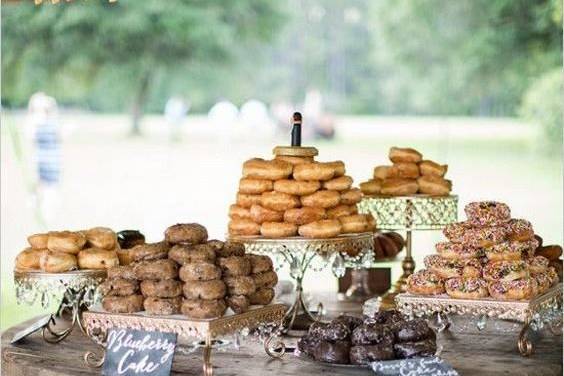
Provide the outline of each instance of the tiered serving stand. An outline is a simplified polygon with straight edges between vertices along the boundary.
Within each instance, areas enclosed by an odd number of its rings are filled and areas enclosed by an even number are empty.
[[[439,230],[449,224],[457,221],[457,213],[458,197],[454,195],[444,196],[414,195],[412,196],[366,196],[358,205],[359,212],[372,214],[376,219],[380,230],[406,231],[406,253],[402,263],[403,273],[387,293],[380,297],[367,300],[364,305],[375,307],[377,309],[389,309],[395,306],[395,297],[400,293],[405,291],[407,277],[415,271],[415,263],[412,257],[412,231]]]

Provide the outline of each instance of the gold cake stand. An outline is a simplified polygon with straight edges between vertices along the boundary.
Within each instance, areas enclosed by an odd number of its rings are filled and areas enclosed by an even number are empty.
[[[17,303],[32,305],[39,301],[43,308],[47,308],[52,302],[60,302],[56,313],[52,314],[48,324],[41,329],[44,340],[50,343],[57,343],[63,340],[71,333],[75,326],[79,327],[84,334],[85,332],[81,319],[83,312],[100,300],[97,290],[98,285],[106,279],[106,270],[79,270],[60,273],[50,273],[39,271],[14,270],[14,279]],[[70,324],[66,329],[59,331],[55,330],[56,318],[61,318],[68,313],[71,319]]]
[[[395,305],[394,298],[400,293],[405,291],[407,277],[415,271],[415,262],[412,256],[412,231],[439,230],[449,224],[457,221],[458,196],[452,195],[446,196],[414,195],[412,196],[365,196],[357,206],[360,213],[372,214],[377,221],[379,229],[394,231],[406,231],[405,242],[406,253],[402,263],[403,273],[387,293],[380,297],[367,300],[367,303],[382,309],[392,309]]]
[[[318,271],[323,270],[331,261],[333,273],[338,277],[343,276],[347,267],[360,268],[372,261],[373,239],[373,233],[361,233],[359,234],[344,234],[334,238],[324,239],[310,239],[301,237],[279,238],[266,238],[258,236],[230,236],[228,240],[244,244],[247,252],[271,256],[277,260],[280,267],[286,263],[290,269],[290,276],[295,282],[295,299],[292,305],[285,313],[283,322],[284,326],[283,333],[295,329],[294,324],[298,315],[303,312],[307,321],[313,322],[318,320],[309,309],[304,301],[303,286],[303,279],[308,269]],[[318,307],[318,316],[322,308],[321,302]]]
[[[562,326],[562,283],[558,283],[543,294],[526,301],[500,301],[492,298],[476,299],[458,299],[452,298],[445,294],[432,296],[425,296],[403,293],[396,296],[396,302],[398,309],[404,314],[412,317],[435,316],[439,324],[438,331],[442,332],[450,328],[449,315],[464,315],[478,318],[476,325],[479,330],[484,330],[487,318],[514,321],[522,324],[517,343],[519,351],[522,356],[528,356],[532,354],[534,347],[532,343],[528,338],[529,329],[536,331],[541,329],[546,325],[554,334],[561,334]],[[364,313],[369,315],[373,312],[365,307]]]
[[[87,334],[93,341],[103,348],[101,355],[93,351],[86,352],[83,358],[85,363],[91,368],[98,368],[102,366],[105,358],[106,339],[110,329],[115,328],[157,331],[177,334],[183,340],[193,338],[204,341],[194,343],[186,349],[184,346],[177,346],[177,350],[191,352],[201,347],[203,348],[203,375],[208,376],[213,375],[213,366],[211,360],[211,355],[215,340],[225,335],[249,336],[253,334],[257,335],[259,340],[263,341],[265,351],[271,358],[281,358],[285,352],[285,346],[283,342],[277,339],[280,333],[281,324],[284,316],[285,306],[281,304],[272,304],[264,306],[252,308],[248,311],[240,314],[229,315],[214,319],[204,320],[191,320],[181,315],[161,316],[152,316],[144,313],[122,314],[91,310],[84,313],[83,318]]]

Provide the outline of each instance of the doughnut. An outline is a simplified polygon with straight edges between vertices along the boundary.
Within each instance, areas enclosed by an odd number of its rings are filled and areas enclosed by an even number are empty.
[[[267,305],[271,303],[274,298],[275,294],[275,292],[273,288],[258,288],[255,292],[249,295],[250,304],[257,305]]]
[[[250,259],[244,256],[231,256],[224,258],[219,258],[217,264],[221,268],[223,277],[243,276],[251,274],[251,268],[252,268]]]
[[[397,342],[415,342],[430,338],[432,339],[436,338],[435,333],[429,327],[425,319],[419,318],[418,319],[408,320],[410,321],[405,320],[398,322],[394,327],[394,336]]]
[[[342,216],[348,216],[356,214],[358,212],[357,209],[356,205],[339,205],[337,206],[326,210],[328,220],[329,219],[337,219]]]
[[[30,247],[25,249],[18,254],[15,261],[15,265],[16,269],[25,270],[36,270],[40,269],[40,259],[42,255],[49,251],[45,250],[34,249]]]
[[[419,192],[425,194],[441,196],[448,195],[452,188],[452,182],[441,177],[436,176],[432,175],[427,175],[421,177],[417,179],[417,183],[419,188]]]
[[[205,262],[194,262],[185,264],[180,268],[179,273],[179,279],[185,282],[200,281],[204,281],[220,279],[222,275],[221,270],[219,267],[213,264]]]
[[[278,278],[277,274],[273,271],[266,271],[268,272],[259,273],[251,275],[252,278],[257,289],[258,288],[273,288],[278,282]]]
[[[283,221],[288,223],[292,223],[297,225],[301,225],[305,224],[326,218],[326,213],[325,209],[317,207],[304,207],[300,208],[296,208],[287,210],[284,212]]]
[[[311,163],[314,161],[313,157],[307,157],[293,156],[277,155],[274,160],[278,160],[287,162],[295,166],[295,165],[307,163]]]
[[[360,189],[363,194],[368,195],[376,195],[381,193],[382,183],[382,179],[376,178],[375,178],[368,181],[360,183]]]
[[[363,324],[363,319],[359,317],[343,314],[342,313],[336,318],[332,320],[335,322],[339,322],[343,323],[348,327],[351,332],[356,328]]]
[[[551,286],[557,284],[561,279],[561,274],[559,274],[554,266],[548,266],[550,267],[547,269],[547,273],[552,282]],[[561,260],[559,263],[560,267],[562,264]],[[552,265],[555,264],[551,262]]]
[[[294,166],[293,176],[295,180],[304,181],[324,181],[329,180],[333,178],[335,174],[335,167],[329,164],[325,163],[315,162],[311,162],[313,163],[301,164]]]
[[[227,287],[228,295],[250,295],[256,291],[256,286],[253,277],[249,276],[239,276],[235,277],[227,277],[223,279]]]
[[[353,330],[351,337],[351,341],[353,345],[391,345],[394,341],[394,332],[388,327],[381,324],[375,323],[364,323]]]
[[[436,254],[432,254],[434,255],[429,255],[424,258],[424,263],[427,269],[431,270],[440,277],[445,279],[457,277],[461,276],[464,268],[464,263],[459,261],[444,259],[440,256]]]
[[[320,339],[316,337],[306,334],[299,339],[297,343],[297,347],[300,352],[308,355],[312,357],[314,356],[314,354],[315,350],[319,347]]]
[[[506,227],[473,227],[467,222],[459,222],[455,223],[449,224],[443,229],[443,233],[451,242],[460,243],[466,246],[476,248],[489,247],[502,242],[506,239],[508,231]]]
[[[343,191],[351,188],[353,181],[353,180],[350,176],[342,175],[344,176],[337,177],[327,181],[323,182],[323,188],[327,190]]]
[[[483,298],[488,296],[489,294],[486,281],[480,278],[452,278],[445,281],[445,287],[446,293],[450,296],[454,298],[461,299],[478,299]]]
[[[433,272],[429,270],[423,269],[409,276],[407,280],[407,292],[418,295],[434,295],[441,294],[445,292],[444,286],[443,279]]]
[[[239,192],[245,194],[260,194],[264,192],[273,190],[273,182],[270,180],[257,179],[245,178],[241,178],[239,184]]]
[[[417,193],[419,187],[416,180],[412,179],[400,178],[389,178],[382,181],[381,194],[386,195],[398,196],[407,195],[411,195]]]
[[[123,249],[119,247],[115,249],[119,260],[119,264],[122,265],[130,265],[133,261],[130,254],[129,249]]]
[[[420,174],[419,173],[419,166],[415,163],[401,162],[399,163],[394,163],[391,167],[388,172],[388,177],[393,178],[418,178]]]
[[[47,249],[49,235],[46,233],[42,233],[38,234],[34,234],[27,237],[28,242],[33,249],[44,250],[42,249]]]
[[[206,244],[217,253],[218,252],[222,250],[225,244],[224,242],[219,240],[214,239],[213,240],[209,240]]]
[[[188,299],[197,299],[212,300],[221,299],[225,296],[226,292],[226,286],[224,282],[220,279],[215,280],[201,281],[192,281],[189,283],[185,283],[183,287],[183,292],[184,296]]]
[[[331,238],[336,237],[342,232],[342,227],[339,221],[335,219],[329,219],[327,220],[321,220],[309,223],[310,224],[303,225],[298,228],[298,233],[302,236],[308,238]]]
[[[260,225],[256,223],[249,219],[232,219],[228,225],[228,230],[230,235],[242,235],[246,236],[257,235],[260,233]]]
[[[462,277],[467,278],[481,278],[483,273],[483,266],[479,259],[469,259],[471,260],[466,260],[463,262],[464,266],[462,270]]]
[[[119,265],[119,260],[116,252],[112,250],[101,249],[97,248],[87,248],[79,252],[77,256],[78,265],[80,269],[107,269]]]
[[[148,297],[170,298],[180,296],[182,295],[182,284],[180,281],[168,279],[169,280],[161,280],[157,281],[149,280],[142,281],[140,284],[140,289],[143,296]]]
[[[544,272],[536,273],[531,273],[531,278],[535,279],[537,283],[538,289],[538,293],[539,295],[545,293],[552,285],[552,280],[550,277],[548,272]]]
[[[262,203],[261,202],[261,194],[246,194],[238,192],[236,198],[236,204],[241,207],[245,208],[249,208],[253,205]]]
[[[249,208],[245,208],[241,206],[234,204],[230,206],[229,211],[229,218],[232,219],[246,219],[250,220],[251,218],[251,214]]]
[[[406,162],[417,163],[421,162],[423,156],[416,150],[411,148],[407,148],[391,147],[389,151],[389,159],[394,163]]]
[[[497,244],[494,245],[485,249],[485,254],[490,261],[500,261],[505,260],[509,261],[532,257],[534,255],[534,251],[537,247],[538,242],[534,239],[532,240],[523,242],[515,241],[508,241]]]
[[[519,241],[523,242],[534,239],[535,236],[533,228],[530,222],[526,220],[522,219],[512,219],[507,222],[508,232],[509,232],[508,236],[510,240]]]
[[[207,231],[205,227],[199,224],[195,223],[190,223],[186,224],[176,224],[167,228],[165,232],[165,240],[170,243],[176,244],[177,243],[184,243],[199,244],[207,241],[208,235]]]
[[[51,251],[56,252],[62,252],[66,253],[75,254],[75,255],[83,248],[86,243],[86,238],[83,233],[79,232],[63,231],[56,232],[48,232],[47,248]]]
[[[481,202],[473,202],[466,205],[464,210],[468,219],[468,222],[476,226],[492,226],[501,225],[507,223],[511,218],[510,208],[506,204],[493,201],[485,201]]]
[[[143,305],[146,312],[150,315],[171,315],[180,313],[180,309],[182,302],[182,298],[178,297],[167,298],[151,297],[147,297],[144,301]]]
[[[341,364],[347,364],[350,362],[349,358],[349,354],[351,346],[349,341],[344,340],[333,342],[326,341],[320,340],[317,346],[314,350],[313,356],[316,361],[328,363]]]
[[[529,261],[529,269],[531,273],[541,273],[546,272],[549,266],[550,262],[548,259],[542,256],[533,256]]]
[[[523,261],[496,261],[492,262],[489,262],[484,268],[483,274],[485,279],[489,281],[498,281],[496,280],[508,281],[525,278],[529,278],[529,268],[527,263]]]
[[[328,190],[321,190],[306,196],[301,196],[301,204],[305,207],[328,208],[334,207],[338,205],[341,200],[341,196],[338,191]]]
[[[260,230],[261,235],[265,237],[272,238],[280,238],[296,236],[297,234],[298,226],[292,223],[278,222],[266,222],[261,225]]]
[[[343,216],[339,217],[338,219],[341,224],[341,233],[359,233],[366,232],[368,227],[368,222],[366,216],[362,214],[355,214],[357,215]]]
[[[539,237],[541,236],[535,234],[534,237],[538,242],[539,243],[539,247],[542,247],[543,245],[543,241],[542,237]]]
[[[373,174],[373,178],[376,179],[384,180],[390,177],[389,175],[391,168],[391,166],[376,166],[374,169]]]
[[[332,162],[325,162],[324,164],[333,168],[334,172],[334,177],[339,177],[344,175],[346,171],[345,170],[345,166],[344,162],[340,161],[334,161]]]
[[[263,193],[260,197],[260,204],[265,208],[277,211],[283,211],[294,208],[300,206],[300,199],[296,196],[280,192],[274,191],[272,192],[267,192]]]
[[[247,311],[251,303],[249,297],[248,297],[244,295],[235,295],[224,298],[227,304],[227,305],[233,312],[237,314],[242,313]]]
[[[173,260],[167,259],[162,260],[144,261],[134,264],[134,270],[137,280],[155,280],[174,279],[178,277],[178,266]]]
[[[116,279],[118,278],[132,280],[136,280],[136,277],[134,271],[133,266],[127,265],[128,266],[122,265],[118,265],[107,269],[107,278],[110,279]]]
[[[333,341],[345,340],[349,338],[351,334],[349,327],[345,323],[338,321],[332,320],[332,321],[322,326],[315,330],[316,335],[322,340]]]
[[[245,255],[245,248],[243,244],[235,242],[228,241],[226,242],[225,242],[222,249],[216,252],[217,256],[218,257],[241,256]]]
[[[139,283],[135,280],[116,278],[118,279],[108,279],[99,285],[100,290],[103,296],[128,296],[134,294],[138,291],[139,287]]]
[[[367,365],[377,361],[389,360],[394,359],[394,349],[391,343],[388,345],[368,345],[352,346],[350,349],[350,353],[349,355],[351,364],[363,365]]]
[[[187,317],[193,319],[209,319],[216,318],[220,317],[224,315],[227,308],[226,302],[222,299],[216,300],[203,300],[199,299],[193,300],[184,299],[181,306],[181,312]]]
[[[483,248],[476,248],[465,246],[459,243],[447,242],[438,242],[435,246],[437,252],[441,257],[445,259],[456,260],[465,260],[483,257],[485,254]]]
[[[320,189],[321,185],[319,181],[302,181],[286,179],[274,181],[274,191],[280,192],[292,195],[302,196],[311,194],[315,192]]]
[[[189,245],[179,244],[172,247],[168,254],[169,258],[175,261],[179,264],[184,265],[190,263],[202,262],[213,263],[215,262],[216,256],[214,248],[212,245],[207,244]]]
[[[273,263],[270,257],[265,255],[257,255],[251,254],[247,256],[247,257],[251,264],[251,273],[254,274],[265,272],[273,270]]]
[[[259,158],[254,158],[243,163],[243,177],[246,178],[272,180],[272,181],[286,178],[292,173],[293,165],[285,161],[279,159],[267,161]]]
[[[141,261],[145,261],[161,259],[167,258],[170,247],[166,241],[163,241],[155,243],[148,243],[137,245],[132,248],[128,250],[129,256],[133,262]]]
[[[145,236],[140,232],[136,230],[124,230],[117,233],[117,238],[119,245],[121,249],[128,249],[132,248],[137,245],[145,243]]]
[[[391,325],[392,329],[401,327],[400,326],[405,320],[404,316],[400,312],[396,310],[382,310],[375,312],[373,317],[370,318],[378,324],[382,324]]]
[[[265,208],[259,205],[253,205],[250,209],[251,220],[258,224],[261,224],[265,222],[282,222],[284,215],[284,211],[277,211]]]
[[[520,300],[529,299],[533,297],[536,291],[538,291],[538,284],[535,278],[521,278],[523,279],[507,280],[501,280],[490,283],[488,287],[489,293],[494,299],[501,300]]]
[[[340,204],[345,205],[354,205],[361,201],[362,197],[362,193],[360,189],[356,188],[354,188],[341,192],[340,200]]]
[[[116,313],[133,313],[143,311],[144,296],[137,294],[136,295],[124,296],[107,296],[102,299],[102,305],[104,309],[109,312]]]
[[[409,342],[397,343],[393,345],[393,347],[396,358],[401,359],[431,357],[435,355],[437,350],[436,345],[436,341],[429,339],[416,342]]]
[[[109,228],[103,227],[96,227],[90,229],[83,232],[86,237],[87,242],[90,247],[111,250],[115,249],[117,240],[115,232]]]
[[[48,251],[41,254],[39,262],[40,264],[40,269],[46,272],[55,273],[65,272],[77,269],[78,265],[76,256],[72,254],[63,252],[56,252]]]
[[[377,229],[377,223],[375,219],[372,215],[373,214],[362,214],[366,219],[367,222],[366,231],[371,232],[375,232]],[[401,246],[400,249],[403,248],[403,246]],[[397,234],[398,236],[400,235],[398,234]]]
[[[448,169],[448,165],[441,165],[435,162],[428,160],[424,160],[419,163],[419,170],[422,176],[427,176],[431,175],[433,176],[444,177]]]
[[[538,247],[535,251],[535,255],[543,256],[547,258],[552,261],[557,260],[559,259],[562,254],[562,247],[558,245],[550,245],[546,246]]]

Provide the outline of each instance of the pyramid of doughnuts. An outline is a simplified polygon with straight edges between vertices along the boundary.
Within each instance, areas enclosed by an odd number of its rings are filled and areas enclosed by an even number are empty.
[[[328,162],[317,162],[311,157],[288,156],[278,155],[272,160],[254,158],[244,162],[235,205],[231,205],[229,212],[230,221],[228,227],[229,235],[255,236],[259,235],[270,238],[275,238],[299,236],[310,238],[331,238],[346,233],[358,233],[375,230],[375,224],[371,215],[358,214],[356,205],[362,198],[361,190],[352,187],[353,179],[345,174],[345,166],[342,161]]]
[[[419,193],[440,196],[448,195],[452,189],[452,182],[444,178],[447,171],[448,167],[429,160],[423,160],[422,154],[415,149],[392,147],[389,152],[389,159],[394,163],[390,166],[375,166],[373,174],[373,178],[360,184],[361,191],[366,195],[377,195],[402,196],[413,195]]]
[[[465,206],[467,221],[449,224],[442,230],[448,241],[436,244],[437,254],[427,256],[424,261],[426,268],[417,272],[409,277],[407,283],[407,291],[414,294],[432,295],[445,293],[454,298],[467,299],[477,299],[491,297],[500,300],[526,300],[543,293],[558,282],[558,274],[545,257],[535,254],[539,243],[534,233],[531,223],[523,219],[512,219],[509,207],[503,203],[492,201],[472,202]]]

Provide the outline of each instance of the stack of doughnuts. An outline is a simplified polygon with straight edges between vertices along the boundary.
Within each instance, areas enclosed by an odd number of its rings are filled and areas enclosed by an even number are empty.
[[[412,294],[432,295],[445,293],[454,298],[465,299],[478,299],[490,297],[499,300],[526,300],[543,293],[558,281],[558,275],[554,268],[550,266],[547,258],[535,254],[539,244],[530,222],[523,219],[512,219],[509,207],[505,204],[491,201],[469,203],[465,208],[467,221],[447,225],[442,231],[449,241],[436,244],[437,254],[426,256],[425,261],[426,269],[421,270],[410,276],[407,282],[407,290]]]
[[[327,162],[317,162],[311,157],[276,156],[274,160],[266,160],[258,158],[250,159],[243,164],[243,176],[240,181],[236,201],[229,209],[230,220],[228,230],[230,235],[254,236],[259,235],[270,238],[301,236],[309,238],[330,238],[346,233],[358,233],[375,230],[375,221],[370,215],[358,214],[356,205],[362,198],[361,190],[352,187],[353,179],[345,174],[345,167],[343,161]]]
[[[115,266],[109,269],[107,279],[98,287],[103,296],[102,303],[103,308],[108,312],[121,313],[131,313],[143,310],[144,297],[139,290],[139,282],[136,277],[133,266],[129,265],[125,266]]]
[[[218,242],[217,258],[216,262],[218,270],[218,275],[224,287],[223,294],[227,295],[225,299],[227,306],[236,313],[241,313],[247,311],[250,305],[250,295],[256,291],[256,287],[254,281],[250,275],[252,270],[251,261],[249,257],[245,255],[245,249],[243,245],[239,243],[227,242],[220,247]]]
[[[392,147],[389,152],[389,159],[394,163],[390,166],[375,166],[373,173],[373,178],[360,184],[360,188],[365,195],[407,196],[417,194],[425,194],[439,196],[446,196],[452,191],[452,182],[444,178],[447,171],[448,167],[429,160],[424,160],[421,154],[416,149]]]
[[[120,264],[117,253],[119,246],[115,232],[108,228],[102,227],[96,227],[85,231],[52,231],[47,233],[35,234],[28,237],[29,247],[18,254],[15,263],[16,269],[23,271],[35,270],[53,273],[59,273],[79,269],[106,269]]]
[[[549,266],[554,268],[559,276],[559,280],[562,281],[563,277],[563,261],[561,257],[563,252],[562,247],[558,245],[550,245],[542,246],[542,237],[534,235],[539,242],[539,247],[536,249],[535,254],[537,256],[543,256],[549,260]]]
[[[273,300],[275,292],[274,289],[278,281],[278,277],[273,268],[272,260],[268,256],[262,255],[247,255],[251,265],[251,273],[250,275],[256,287],[256,291],[249,295],[250,304],[255,305],[264,305],[268,304]]]

